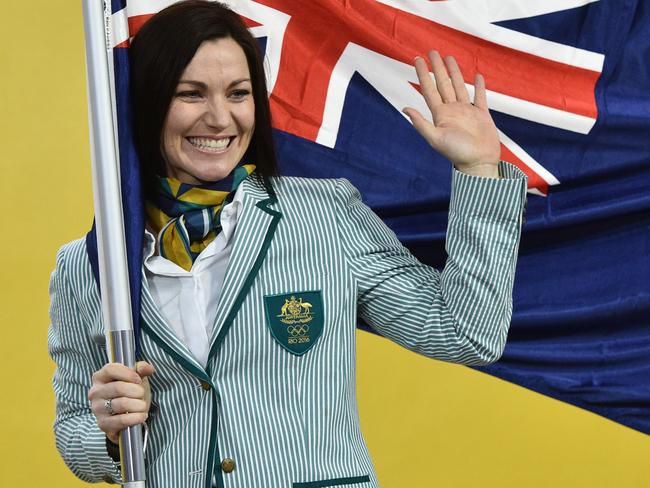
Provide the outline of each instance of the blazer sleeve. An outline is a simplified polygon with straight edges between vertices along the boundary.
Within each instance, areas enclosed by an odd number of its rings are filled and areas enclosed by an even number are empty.
[[[519,169],[506,163],[500,163],[501,179],[477,177],[454,171],[446,242],[447,260],[442,272],[421,263],[401,244],[393,232],[361,201],[359,192],[346,180],[339,180],[337,187],[337,206],[340,238],[349,268],[356,286],[358,316],[382,335],[411,350],[432,358],[471,365],[484,365],[498,360],[503,351],[512,314],[512,292],[518,247],[526,198],[526,177]]]
[[[54,425],[56,445],[66,464],[77,477],[89,482],[121,482],[120,465],[113,462],[106,451],[105,434],[99,428],[91,411],[88,396],[92,375],[108,361],[104,347],[92,340],[90,330],[81,313],[74,296],[68,274],[68,265],[73,269],[82,265],[79,252],[71,252],[72,256],[67,256],[66,250],[70,246],[64,246],[57,255],[57,264],[50,281],[50,316],[51,322],[48,334],[48,346],[49,352],[56,365],[53,382],[56,399],[56,417]]]

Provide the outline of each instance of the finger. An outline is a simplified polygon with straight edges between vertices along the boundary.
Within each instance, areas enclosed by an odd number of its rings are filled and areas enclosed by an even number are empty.
[[[148,413],[148,406],[146,402],[142,399],[137,399],[125,397],[120,397],[112,399],[111,404],[114,414],[135,413]]]
[[[97,424],[102,431],[111,437],[116,436],[121,431],[128,427],[144,423],[148,417],[147,413],[142,413],[129,413],[111,416],[102,417],[98,420]]]
[[[108,383],[114,381],[124,381],[138,384],[141,383],[141,378],[137,373],[123,364],[115,363],[108,363],[98,371],[94,373],[92,379],[94,383]]]
[[[154,366],[147,362],[143,361],[139,361],[136,365],[136,371],[138,375],[142,378],[148,377],[153,375],[155,373],[155,369]]]
[[[426,61],[422,58],[418,56],[415,59],[414,63],[419,82],[421,87],[422,93],[429,110],[433,112],[436,106],[442,103],[442,100],[429,71]]]
[[[462,73],[454,57],[452,56],[446,56],[445,61],[446,67],[448,71],[455,94],[456,100],[463,103],[470,103],[469,95],[465,85]]]
[[[456,98],[455,91],[443,61],[438,52],[432,49],[429,54],[429,58],[431,63],[437,89],[443,102],[455,102]]]
[[[127,413],[147,413],[149,409],[146,401],[142,399],[136,399],[124,397],[111,399],[111,405],[112,413],[109,413],[106,408],[106,400],[97,399],[91,403],[91,410],[98,419],[105,416],[110,416]]]
[[[489,109],[488,108],[486,90],[484,77],[480,74],[476,74],[474,84],[475,88],[474,101],[474,105],[479,108],[485,110]]]
[[[91,387],[88,397],[91,401],[117,398],[124,397],[140,399],[144,399],[145,389],[142,384],[136,384],[118,381],[114,381],[112,382]]]
[[[418,110],[408,107],[402,110],[410,119],[414,127],[417,131],[428,143],[434,147],[436,147],[438,140],[438,132],[434,125],[422,116],[422,115]]]

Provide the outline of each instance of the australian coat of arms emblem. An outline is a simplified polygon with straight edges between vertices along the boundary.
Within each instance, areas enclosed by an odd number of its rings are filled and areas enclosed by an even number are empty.
[[[323,322],[323,313],[322,298],[320,290],[268,296],[264,296],[267,322],[273,336],[284,348],[293,353],[299,355],[303,354],[312,347],[322,332]]]
[[[278,316],[283,323],[291,325],[300,324],[305,324],[311,321],[313,317],[313,313],[312,310],[313,306],[311,303],[304,301],[302,297],[298,299],[292,295],[290,299],[285,299],[285,303],[281,308],[280,314]]]

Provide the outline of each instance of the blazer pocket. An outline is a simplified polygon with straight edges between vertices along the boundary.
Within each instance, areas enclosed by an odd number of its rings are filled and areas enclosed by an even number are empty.
[[[355,485],[355,484],[366,483],[370,482],[370,479],[368,475],[351,477],[339,478],[335,478],[331,479],[307,482],[294,482],[291,488],[320,488],[336,486]]]
[[[266,324],[275,340],[285,349],[293,354],[301,356],[313,347],[322,333],[325,322],[325,312],[323,304],[322,290],[308,290],[264,296],[264,303]]]

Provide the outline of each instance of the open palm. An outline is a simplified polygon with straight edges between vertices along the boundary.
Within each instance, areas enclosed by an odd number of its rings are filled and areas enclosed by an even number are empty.
[[[431,78],[426,61],[418,56],[415,61],[415,67],[422,90],[422,94],[431,113],[433,124],[415,109],[408,107],[404,109],[416,129],[434,149],[450,160],[458,170],[471,174],[496,177],[500,152],[500,146],[496,128],[488,110],[484,79],[480,74],[476,74],[474,103],[471,102],[459,68],[454,58],[450,56],[443,61],[437,51],[430,51],[429,56],[435,80]]]

